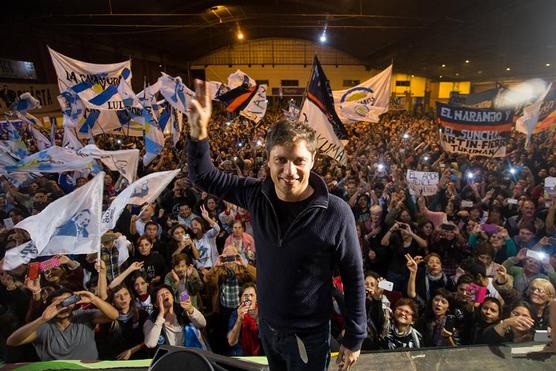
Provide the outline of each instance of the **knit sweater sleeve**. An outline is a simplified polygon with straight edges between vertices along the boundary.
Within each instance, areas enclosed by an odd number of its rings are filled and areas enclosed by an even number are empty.
[[[238,205],[243,208],[248,208],[248,201],[253,192],[257,191],[259,187],[260,181],[256,179],[247,177],[240,177],[235,175],[231,175],[221,171],[214,166],[210,158],[209,143],[207,139],[200,141],[189,141],[188,146],[189,174],[189,179],[197,186],[208,193],[216,195],[231,203]]]
[[[346,331],[342,343],[347,348],[353,351],[360,350],[363,341],[367,335],[367,325],[365,306],[365,295],[363,269],[361,251],[358,244],[355,219],[346,203],[345,207],[341,208],[344,214],[340,220],[343,220],[342,226],[339,230],[338,240],[339,242],[336,249],[336,260],[338,263],[344,288],[344,295],[346,304],[345,321],[345,327]]]
[[[144,336],[144,341],[145,345],[149,348],[154,348],[157,346],[164,322],[164,318],[157,317],[154,323],[150,320],[145,321],[143,328]]]
[[[206,320],[204,316],[199,310],[194,307],[193,309],[194,309],[193,313],[191,315],[187,314],[188,315],[191,322],[196,328],[201,329],[205,327],[206,327]]]

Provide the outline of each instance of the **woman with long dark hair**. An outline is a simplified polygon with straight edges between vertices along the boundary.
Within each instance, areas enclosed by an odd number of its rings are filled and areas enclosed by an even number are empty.
[[[186,298],[178,304],[174,300],[174,296],[170,288],[166,286],[161,286],[153,291],[154,303],[154,312],[146,321],[143,327],[144,335],[144,341],[147,347],[151,349],[163,344],[175,346],[185,346],[202,348],[206,350],[207,346],[202,337],[200,330],[206,326],[206,320],[202,313],[195,308],[191,303],[190,298]]]
[[[417,327],[422,329],[423,338],[425,346],[456,346],[460,343],[459,334],[455,326],[455,317],[451,313],[452,294],[444,288],[440,288],[435,291],[431,300],[428,304],[421,322]]]
[[[484,344],[483,333],[489,327],[497,324],[501,321],[502,315],[502,305],[500,301],[493,297],[487,297],[479,307],[474,316],[471,316],[472,320],[468,322],[465,329],[464,344]]]
[[[110,303],[117,309],[119,314],[118,319],[107,324],[101,325],[97,341],[100,357],[102,359],[116,359],[120,360],[137,359],[141,359],[147,356],[145,349],[143,331],[143,325],[148,315],[144,310],[138,309],[129,289],[124,285],[120,285],[110,290],[109,295]]]

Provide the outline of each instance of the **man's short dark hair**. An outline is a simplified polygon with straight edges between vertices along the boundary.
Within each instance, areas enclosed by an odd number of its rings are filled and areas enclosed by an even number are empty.
[[[148,221],[150,222],[145,223],[144,229],[148,228],[147,227],[152,225],[156,227],[158,231],[159,227],[160,226],[156,223],[152,221]]]
[[[289,146],[297,142],[302,140],[306,142],[307,148],[311,153],[315,153],[317,149],[316,131],[303,123],[291,122],[287,120],[280,120],[268,130],[266,137],[266,149],[269,153],[275,145]]]
[[[472,275],[466,273],[460,276],[457,281],[457,285],[455,286],[459,286],[463,284],[470,284],[474,282],[473,276],[470,276]]]
[[[486,268],[483,263],[478,262],[474,262],[474,263],[469,265],[467,268],[467,273],[471,274],[474,278],[474,279],[478,279],[478,274],[482,274],[482,277],[486,277]]]
[[[67,293],[72,294],[73,294],[73,292],[67,288],[63,287],[61,287],[51,292],[47,297],[47,303],[50,304],[52,303],[53,299],[54,299]]]
[[[385,189],[385,185],[382,182],[378,182],[373,185],[373,190],[383,190]]]
[[[530,222],[521,222],[518,226],[518,230],[522,229],[526,229],[533,233],[534,234],[536,234],[536,229],[534,224]]]

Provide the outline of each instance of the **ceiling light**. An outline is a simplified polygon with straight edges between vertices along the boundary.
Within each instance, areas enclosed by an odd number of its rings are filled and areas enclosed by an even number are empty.
[[[243,40],[244,38],[244,34],[240,31],[238,31],[237,36],[238,40]]]
[[[321,35],[319,40],[320,40],[321,43],[325,43],[327,41],[326,32],[324,31]]]
[[[467,64],[470,63],[470,60],[465,60],[466,65]]]
[[[459,73],[456,73],[455,76],[459,76]]]
[[[438,77],[441,79],[444,77],[441,75]]]
[[[447,66],[444,64],[442,64],[441,67],[445,68]]]
[[[412,74],[411,76],[412,78],[416,76]]]
[[[546,63],[545,65],[546,67],[550,67],[552,65],[550,63]]]
[[[506,71],[510,71],[512,69],[510,67],[506,67]]]

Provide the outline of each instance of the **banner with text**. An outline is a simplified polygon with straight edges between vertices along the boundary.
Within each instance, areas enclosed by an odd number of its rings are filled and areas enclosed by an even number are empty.
[[[506,147],[513,124],[513,110],[478,109],[452,106],[437,102],[437,121],[440,126],[441,131],[440,136],[442,146],[448,152],[466,154],[472,156],[503,157],[506,153]]]
[[[430,196],[436,194],[439,180],[439,174],[436,172],[426,172],[411,170],[407,169],[406,179],[411,195],[424,196]]]

